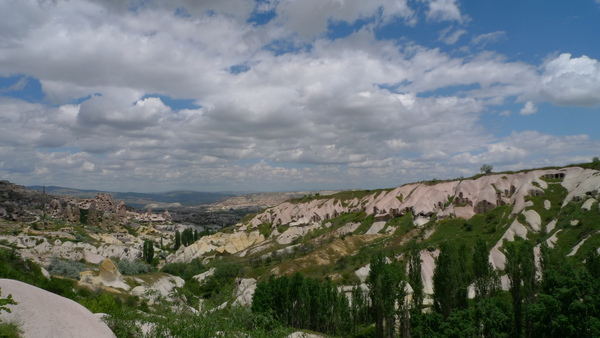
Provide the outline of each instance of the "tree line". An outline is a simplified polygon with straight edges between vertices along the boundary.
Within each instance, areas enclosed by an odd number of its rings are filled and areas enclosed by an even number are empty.
[[[503,243],[507,263],[503,272],[494,270],[488,259],[489,250],[484,241],[479,239],[472,250],[460,241],[447,241],[440,246],[433,277],[432,307],[423,307],[425,296],[421,273],[420,247],[412,242],[403,262],[395,261],[380,254],[371,259],[370,272],[366,281],[368,292],[355,285],[349,298],[328,279],[321,281],[304,277],[298,273],[293,276],[271,277],[266,281],[258,283],[251,310],[259,314],[269,314],[285,325],[341,336],[372,337],[600,337],[600,257],[597,251],[591,251],[582,266],[567,258],[560,251],[548,248],[544,242],[540,247],[540,271],[537,272],[533,245],[528,241],[519,239]],[[508,291],[501,290],[500,273],[505,274],[508,281]],[[468,298],[470,285],[475,298]]]

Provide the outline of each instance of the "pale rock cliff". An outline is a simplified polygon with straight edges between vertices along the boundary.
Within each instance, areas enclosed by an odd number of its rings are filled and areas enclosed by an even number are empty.
[[[106,324],[84,307],[76,302],[28,284],[13,280],[5,279],[0,279],[0,287],[4,296],[12,293],[13,299],[19,304],[9,306],[11,313],[4,312],[0,313],[0,318],[5,322],[13,321],[20,323],[23,333],[23,337],[36,338],[56,337],[75,338],[83,337],[90,338],[106,338],[115,336]]]
[[[421,224],[434,214],[439,218],[450,217],[459,217],[468,219],[476,214],[484,213],[498,206],[509,204],[513,206],[511,214],[517,215],[531,205],[524,197],[543,194],[549,184],[541,178],[563,179],[561,184],[570,192],[564,203],[576,198],[583,198],[586,194],[596,196],[600,188],[600,172],[576,167],[560,169],[536,170],[510,174],[488,174],[475,179],[437,183],[419,183],[403,185],[390,191],[383,191],[370,194],[360,199],[356,198],[343,203],[334,197],[314,199],[308,202],[298,203],[285,202],[258,214],[248,223],[252,228],[265,223],[277,225],[287,225],[314,224],[336,217],[343,213],[361,211],[382,219],[402,215],[412,210],[416,223]],[[532,221],[537,228],[538,221]]]
[[[208,236],[204,236],[194,243],[187,247],[181,246],[179,250],[173,254],[169,255],[166,260],[170,263],[173,262],[188,262],[203,255],[208,252],[214,251],[219,254],[234,254],[244,250],[251,246],[265,241],[265,237],[257,231],[245,232],[239,231],[231,234],[219,232]]]

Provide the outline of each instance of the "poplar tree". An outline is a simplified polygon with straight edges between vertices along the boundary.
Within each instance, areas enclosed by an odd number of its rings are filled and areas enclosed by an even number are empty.
[[[424,288],[422,278],[421,269],[421,261],[420,250],[417,244],[413,241],[410,245],[408,282],[411,286],[413,290],[412,301],[412,308],[420,311],[423,303],[424,293]]]
[[[466,267],[466,246],[462,243],[458,246],[449,242],[444,242],[441,246],[439,255],[436,260],[436,265],[433,277],[434,301],[434,308],[446,319],[450,316],[453,311],[459,309],[465,309],[468,305],[467,294],[468,281]]]
[[[176,229],[175,236],[175,243],[174,250],[178,250],[180,248],[181,244],[181,235],[179,231],[177,230]]]

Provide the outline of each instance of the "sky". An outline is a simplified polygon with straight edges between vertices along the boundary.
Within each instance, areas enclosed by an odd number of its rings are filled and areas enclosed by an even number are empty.
[[[390,188],[414,181],[470,177],[485,163],[500,171],[587,162],[600,153],[600,0],[502,0],[231,0],[213,1],[191,0],[0,0],[0,178],[22,185],[51,185],[112,191],[156,192],[183,189],[202,191],[275,191]]]

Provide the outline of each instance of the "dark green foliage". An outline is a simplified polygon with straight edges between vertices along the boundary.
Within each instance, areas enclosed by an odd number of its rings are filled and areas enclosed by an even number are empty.
[[[81,224],[87,224],[88,222],[88,218],[89,210],[87,209],[82,209],[80,208],[79,210],[80,220],[79,220]]]
[[[5,311],[10,313],[11,312],[10,308],[7,307],[7,305],[14,305],[18,304],[18,303],[14,301],[11,294],[10,293],[7,297],[3,298],[0,297],[0,308],[0,312]],[[0,291],[0,295],[1,297],[1,289]]]
[[[445,319],[449,318],[454,310],[463,309],[467,308],[467,295],[468,279],[466,266],[467,262],[465,243],[456,244],[452,242],[444,242],[441,247],[439,255],[436,260],[436,265],[433,277],[434,301],[434,307]]]
[[[178,250],[180,248],[181,244],[181,235],[179,231],[177,230],[175,233],[175,239],[174,250]]]
[[[21,334],[21,331],[18,324],[14,322],[0,322],[0,337],[7,338],[17,338],[21,337],[20,332]]]
[[[154,257],[154,244],[152,240],[145,240],[143,246],[143,258],[148,264],[152,264]]]
[[[205,232],[200,233],[196,231],[191,228],[186,228],[181,234],[181,244],[185,246],[189,246],[195,242],[201,237],[209,234],[208,230],[203,231]]]
[[[480,300],[489,298],[495,295],[500,288],[500,282],[498,274],[493,268],[488,259],[489,251],[484,240],[479,238],[476,243],[475,250],[473,254],[473,275],[476,298]]]
[[[480,167],[480,172],[487,174],[491,173],[493,169],[493,167],[492,165],[484,164]]]
[[[420,311],[423,303],[424,295],[424,287],[422,279],[421,265],[420,248],[414,241],[409,244],[409,267],[408,282],[411,286],[413,290],[412,301],[412,305],[413,309]]]
[[[542,246],[541,254],[542,258],[542,272],[543,278],[540,283],[536,301],[530,306],[528,315],[531,319],[533,336],[552,337],[600,337],[600,281],[595,276],[599,273],[596,267],[598,255],[595,250],[589,253],[586,262],[586,269],[578,269],[557,250]]]
[[[396,333],[397,316],[396,305],[400,306],[401,314],[404,315],[405,306],[404,302],[405,294],[405,283],[401,266],[395,263],[387,263],[385,255],[379,254],[373,258],[371,262],[369,275],[367,279],[367,285],[370,287],[371,311],[375,321],[377,337],[393,337]]]
[[[284,276],[278,278],[271,276],[268,281],[258,283],[253,299],[252,312],[256,314],[271,315],[276,319],[286,325],[332,334],[341,335],[349,333],[352,327],[352,320],[350,308],[346,296],[335,287],[332,282],[328,279],[323,282],[309,278],[305,278],[298,273],[291,278]]]
[[[533,302],[535,294],[535,268],[533,247],[529,242],[517,239],[515,242],[505,242],[504,246],[506,251],[506,262],[505,271],[508,277],[510,284],[510,292],[513,300],[514,322],[513,334],[518,337],[521,337],[524,328],[526,336],[530,337],[532,328],[527,308]]]
[[[214,275],[207,277],[199,287],[198,291],[201,298],[208,299],[215,298],[220,300],[219,296],[223,296],[228,297],[233,289],[233,284],[234,280],[239,274],[243,266],[239,263],[223,261],[215,261],[215,267],[216,269]]]
[[[207,271],[206,265],[205,267],[199,258],[196,258],[188,263],[170,263],[164,266],[161,271],[169,274],[178,276],[184,279],[186,282],[191,280],[193,276],[197,275],[206,271]]]

